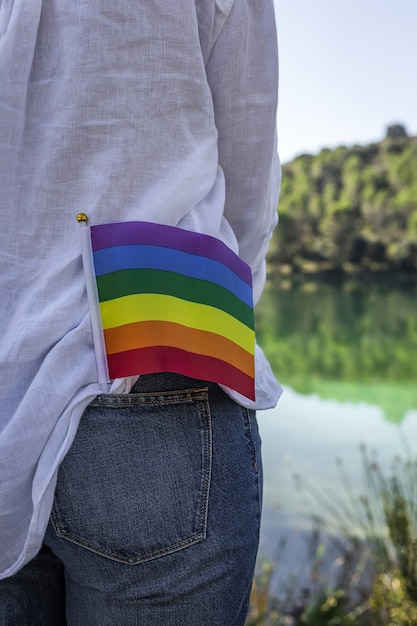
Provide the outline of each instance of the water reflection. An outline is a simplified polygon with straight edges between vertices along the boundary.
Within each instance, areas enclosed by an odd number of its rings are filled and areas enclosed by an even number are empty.
[[[299,535],[311,527],[311,515],[327,517],[320,497],[306,503],[295,487],[294,474],[298,474],[309,481],[315,491],[331,499],[333,494],[342,494],[342,484],[336,460],[341,459],[352,490],[358,497],[366,490],[361,462],[360,445],[376,451],[379,465],[388,469],[396,455],[416,455],[416,448],[409,449],[417,439],[417,281],[413,279],[389,280],[316,282],[301,280],[270,280],[257,312],[257,336],[285,390],[276,409],[259,414],[263,446],[265,481],[265,500],[260,553],[274,556],[282,537],[292,545],[291,554],[294,559],[294,546],[299,545]]]
[[[261,537],[260,554],[274,558],[282,541],[286,541],[286,551],[281,560],[280,572],[284,576],[295,569],[295,561],[305,559],[305,544],[312,527],[312,517],[316,516],[329,521],[321,496],[324,501],[333,502],[336,496],[345,500],[346,504],[353,493],[357,499],[367,492],[361,461],[360,446],[365,445],[371,455],[376,452],[377,463],[389,474],[390,467],[396,455],[406,458],[416,456],[417,447],[417,411],[408,411],[400,425],[388,422],[379,406],[362,403],[340,402],[322,399],[316,395],[304,396],[287,387],[276,409],[258,414],[263,447],[265,483],[264,494],[264,510]],[[306,498],[295,487],[294,475],[300,475],[320,497]],[[339,473],[338,459],[343,461],[343,470],[348,477],[352,494],[348,494]],[[338,531],[330,525],[329,530]]]
[[[320,397],[379,405],[388,420],[401,421],[408,409],[417,409],[417,314],[417,282],[414,277],[391,280],[375,278],[371,281],[348,280],[316,281],[302,279],[282,280],[270,280],[257,312],[257,338],[268,356],[279,379],[285,384],[304,394],[317,393]]]
[[[257,414],[262,437],[265,471],[265,504],[278,510],[286,510],[296,514],[302,508],[299,494],[295,492],[293,474],[300,474],[321,489],[341,487],[336,464],[336,459],[342,459],[352,485],[358,489],[363,488],[363,478],[360,460],[360,446],[364,445],[371,451],[377,451],[379,462],[387,467],[396,454],[410,454],[412,442],[417,442],[417,411],[409,411],[400,425],[387,422],[380,407],[365,404],[343,403],[332,400],[324,400],[317,396],[304,396],[287,387],[276,409]]]

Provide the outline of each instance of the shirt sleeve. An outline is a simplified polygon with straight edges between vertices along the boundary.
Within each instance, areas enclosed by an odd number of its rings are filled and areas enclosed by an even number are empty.
[[[281,175],[277,146],[276,120],[278,91],[278,49],[273,0],[235,0],[212,49],[206,65],[207,76],[212,93],[218,138],[219,162],[226,179],[226,195],[225,216],[237,237],[240,256],[251,266],[254,284],[254,302],[259,300],[265,281],[265,259],[272,233],[278,221],[277,209]]]

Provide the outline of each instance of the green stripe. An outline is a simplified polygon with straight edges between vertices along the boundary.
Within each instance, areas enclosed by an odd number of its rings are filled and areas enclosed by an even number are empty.
[[[216,307],[228,313],[250,328],[254,328],[253,310],[235,295],[220,285],[211,282],[189,277],[173,272],[148,269],[130,269],[103,275],[97,278],[97,283],[100,303],[129,295],[144,293],[171,295],[189,301]]]

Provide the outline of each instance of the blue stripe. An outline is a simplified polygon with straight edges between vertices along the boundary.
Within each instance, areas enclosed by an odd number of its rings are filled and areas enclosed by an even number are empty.
[[[249,306],[253,308],[252,288],[225,265],[215,260],[181,251],[163,247],[144,245],[125,245],[106,248],[93,252],[96,275],[98,276],[127,269],[155,269],[176,272],[190,277],[213,282],[229,290]]]

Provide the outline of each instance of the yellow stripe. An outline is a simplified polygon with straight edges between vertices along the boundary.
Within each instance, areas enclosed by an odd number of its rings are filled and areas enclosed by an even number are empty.
[[[210,306],[187,301],[170,296],[155,294],[136,294],[100,303],[103,328],[107,329],[131,323],[152,320],[173,322],[197,329],[216,333],[226,337],[250,353],[254,352],[254,331],[249,328],[224,311]]]

